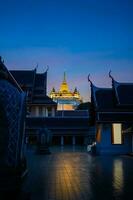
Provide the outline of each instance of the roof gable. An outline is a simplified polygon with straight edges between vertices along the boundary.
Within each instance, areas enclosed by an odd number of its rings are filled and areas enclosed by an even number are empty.
[[[133,107],[133,83],[119,83],[115,81],[114,81],[113,85],[117,101],[118,105],[123,106],[130,106],[132,105]]]
[[[100,111],[101,109],[108,110],[113,109],[114,105],[113,92],[113,90],[111,89],[103,89],[101,88],[95,92],[95,98],[97,103],[97,107]]]
[[[35,70],[10,70],[10,72],[15,79],[18,83],[21,87],[22,86],[24,85],[32,87],[34,83],[35,74]]]

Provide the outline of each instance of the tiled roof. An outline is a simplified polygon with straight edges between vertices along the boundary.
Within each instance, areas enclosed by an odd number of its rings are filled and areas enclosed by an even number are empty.
[[[35,70],[10,70],[10,72],[15,79],[21,87],[22,85],[31,86],[32,87],[34,82],[35,74]]]
[[[45,94],[46,96],[47,82],[47,72],[39,74],[35,72],[37,71],[35,70],[12,70],[10,71],[12,75],[18,83],[24,90],[24,88],[28,88],[30,87],[34,89],[34,94]]]
[[[113,94],[113,90],[111,89],[105,89],[100,88],[96,90],[94,96],[95,94],[95,99],[96,105],[98,110],[109,110],[114,108],[114,103]]]
[[[47,90],[46,92],[47,89],[47,72],[40,74],[36,74],[35,79],[35,80],[34,94],[45,94],[46,95]]]
[[[94,109],[90,116],[93,118],[95,118],[96,121],[101,122],[133,122],[133,88],[132,90],[133,84],[118,84],[113,87],[115,87],[115,91],[114,88],[101,88],[95,87],[92,83],[91,88],[91,94],[92,102],[91,100]]]
[[[47,76],[46,72],[41,74],[36,74],[35,79],[35,87],[42,88],[44,88],[46,84],[46,76]]]
[[[115,81],[114,80],[114,84],[113,84],[115,91],[118,104],[121,105],[129,106],[132,105],[133,107],[133,83],[119,83]]]
[[[22,92],[22,88],[21,90],[20,86],[17,81],[12,75],[6,67],[4,63],[1,58],[0,56],[0,78],[3,79],[8,80],[8,82],[9,82],[13,85],[20,91]]]
[[[57,105],[57,103],[53,101],[50,97],[43,95],[34,95],[32,99],[32,104],[38,104],[51,105]]]

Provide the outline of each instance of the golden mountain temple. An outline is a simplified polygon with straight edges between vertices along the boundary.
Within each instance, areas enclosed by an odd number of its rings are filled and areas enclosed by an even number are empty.
[[[70,91],[69,88],[69,87],[66,80],[66,75],[64,72],[64,75],[63,82],[61,83],[59,91],[56,91],[54,87],[53,88],[50,93],[50,97],[56,102],[57,102],[57,110],[74,110],[81,102],[82,104],[82,100],[79,92],[76,87],[75,87],[74,91]]]

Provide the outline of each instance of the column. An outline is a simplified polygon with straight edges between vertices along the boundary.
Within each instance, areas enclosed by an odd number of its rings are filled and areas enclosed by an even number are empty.
[[[43,115],[42,113],[43,117],[46,117],[46,108],[45,107],[41,108],[43,109],[42,111]]]
[[[72,145],[75,145],[76,144],[76,140],[75,136],[72,136]]]
[[[55,110],[53,106],[52,108],[52,117],[56,116],[55,115]]]
[[[45,112],[45,116],[48,117],[48,109],[46,108]]]
[[[64,138],[65,137],[61,136],[61,146],[65,145],[64,144]]]
[[[36,106],[35,111],[35,115],[38,116],[39,116],[39,108],[40,107]]]

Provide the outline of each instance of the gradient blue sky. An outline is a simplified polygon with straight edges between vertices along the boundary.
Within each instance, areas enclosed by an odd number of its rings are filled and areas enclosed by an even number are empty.
[[[48,74],[48,92],[54,85],[56,89],[58,89],[63,78],[64,71],[66,71],[70,89],[74,89],[76,85],[85,101],[90,100],[90,91],[87,79],[88,73],[91,73],[92,81],[98,86],[111,86],[111,81],[108,77],[108,71],[112,68],[112,73],[116,80],[124,82],[133,82],[133,0],[0,0],[0,54],[4,59],[8,69],[33,69],[38,62],[38,72],[43,72],[48,64],[50,66]]]

